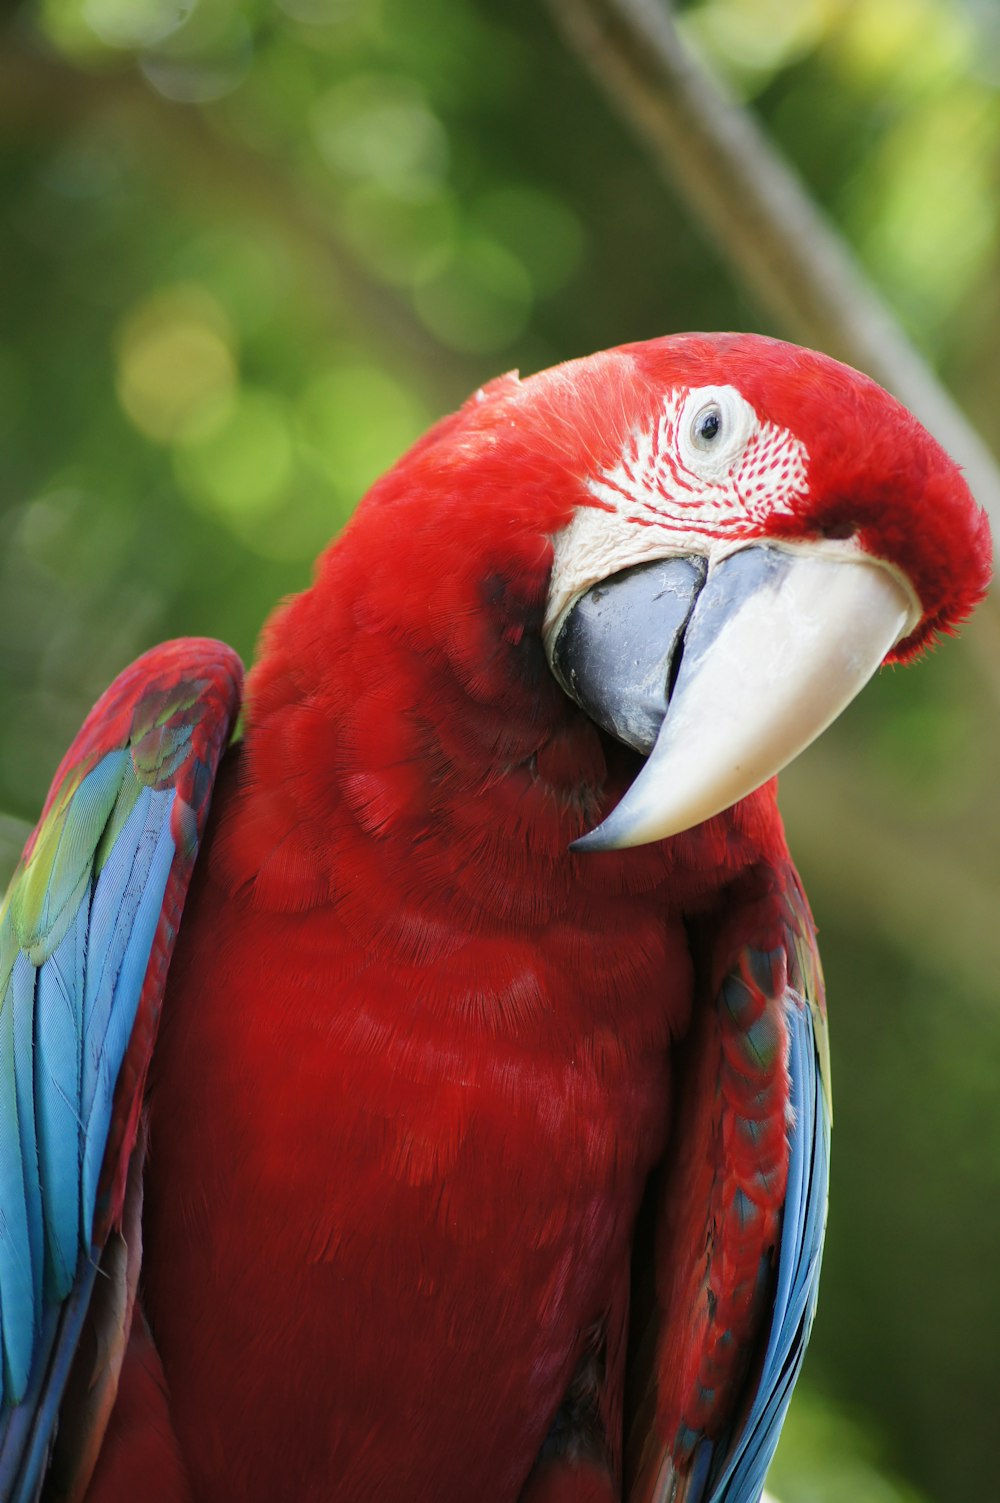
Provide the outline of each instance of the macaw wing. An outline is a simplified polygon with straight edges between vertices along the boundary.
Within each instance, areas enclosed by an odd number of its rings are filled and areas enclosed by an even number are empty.
[[[674,1153],[660,1188],[650,1320],[640,1338],[633,1384],[639,1394],[628,1442],[629,1503],[758,1503],[805,1349],[814,1316],[826,1215],[830,1130],[829,1062],[823,984],[811,915],[794,870],[788,866],[760,924],[762,945],[747,944],[699,1013],[683,1058]]]
[[[138,1133],[142,1091],[158,1023],[166,974],[218,767],[238,709],[243,668],[232,650],[214,641],[184,638],[147,653],[117,678],[94,708],[56,773],[46,804],[9,886],[0,918],[0,1498],[21,1501],[38,1495],[70,1366],[93,1295],[96,1270],[109,1233],[122,1219],[130,1155]]]

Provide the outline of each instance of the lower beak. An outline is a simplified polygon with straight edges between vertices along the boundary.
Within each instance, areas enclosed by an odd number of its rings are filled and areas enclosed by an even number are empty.
[[[572,608],[551,651],[555,674],[588,713],[613,734],[650,754],[638,777],[608,819],[572,844],[575,850],[598,851],[635,846],[677,834],[725,810],[772,777],[830,724],[873,674],[893,645],[912,625],[913,601],[902,582],[876,560],[754,545],[728,555],[705,574],[704,561],[684,558],[640,566],[595,586]]]

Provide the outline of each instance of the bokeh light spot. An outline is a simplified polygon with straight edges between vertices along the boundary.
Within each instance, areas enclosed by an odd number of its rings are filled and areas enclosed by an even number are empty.
[[[361,7],[365,0],[278,0],[279,6],[291,19],[304,25],[317,27],[337,25],[352,17]]]
[[[165,98],[184,104],[206,103],[223,98],[234,91],[247,76],[253,58],[253,48],[249,30],[245,25],[241,25],[234,36],[227,38],[225,47],[204,54],[193,52],[187,55],[165,55],[153,52],[140,60],[140,71],[154,89]]]
[[[859,225],[858,233],[869,259],[887,286],[892,284],[897,301],[924,324],[947,320],[954,313],[974,276],[987,267],[995,252],[998,214],[993,186],[995,109],[985,110],[976,99],[951,97],[913,114],[907,113],[883,145],[877,175],[877,202],[867,201],[868,223]]]
[[[378,277],[391,284],[409,285],[427,279],[442,269],[450,255],[457,228],[457,215],[453,198],[445,186],[436,184],[420,198],[411,195],[401,198],[380,184],[366,183],[346,191],[342,204],[343,228],[348,243]]]
[[[522,262],[494,241],[478,235],[455,248],[441,271],[416,287],[413,300],[422,321],[444,345],[464,353],[487,353],[500,350],[510,344],[526,327],[533,300],[533,283]]]
[[[679,23],[687,41],[716,61],[745,93],[755,93],[780,69],[804,54],[817,43],[843,9],[844,0],[797,0],[793,5],[784,0],[708,0],[683,14]]]
[[[448,142],[444,127],[429,107],[420,88],[407,79],[366,75],[332,87],[318,100],[313,110],[313,128],[319,151],[329,166],[346,179],[372,180],[395,186],[397,191],[420,186],[429,179],[433,181],[443,177],[448,165]]]
[[[428,414],[412,393],[376,367],[355,359],[329,367],[307,383],[297,407],[297,431],[304,456],[319,470],[341,503],[352,504],[360,498],[372,482],[416,440],[428,421]]]
[[[117,393],[123,409],[136,427],[146,436],[162,444],[174,440],[196,417],[207,402],[217,402],[231,393],[236,383],[235,340],[229,323],[219,304],[204,289],[189,284],[161,290],[132,312],[121,330],[118,345]]]
[[[135,48],[149,46],[163,41],[186,22],[195,10],[198,0],[85,0],[82,8],[84,18],[97,37],[107,45],[119,48]]]
[[[860,81],[883,88],[896,97],[909,95],[921,100],[929,84],[953,77],[967,65],[975,45],[973,30],[962,6],[942,5],[930,0],[879,0],[878,5],[852,5],[845,8],[843,22],[834,35],[835,51],[846,74],[855,85]]]
[[[489,190],[478,199],[474,208],[474,217],[480,227],[521,261],[530,273],[536,294],[541,296],[557,290],[571,278],[581,260],[584,246],[584,234],[579,219],[554,193],[527,185],[506,185]]]
[[[222,404],[179,438],[176,453],[177,471],[186,493],[202,507],[224,521],[237,522],[242,535],[254,519],[280,509],[285,502],[295,466],[290,417],[285,403],[274,393],[244,388],[232,402]]]

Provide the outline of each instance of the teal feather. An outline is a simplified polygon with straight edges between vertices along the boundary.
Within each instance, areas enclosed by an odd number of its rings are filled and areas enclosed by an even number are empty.
[[[34,964],[39,967],[51,954],[74,919],[91,878],[94,852],[120,791],[123,767],[128,761],[127,751],[117,750],[102,758],[79,783],[68,799],[60,797],[40,828],[31,856],[13,890],[12,912],[20,946],[28,952]]]
[[[80,904],[75,921],[39,974],[36,1027],[36,1104],[41,1184],[47,1240],[46,1293],[50,1299],[62,1300],[68,1294],[76,1273],[81,1231],[81,1174],[82,1128],[79,1111],[82,1070],[83,998],[90,909],[89,901]],[[70,1144],[77,1144],[77,1152],[66,1151]]]
[[[34,1281],[30,1257],[30,1240],[18,1117],[14,1052],[13,980],[9,979],[0,1004],[0,1307],[3,1311],[3,1392],[5,1398],[20,1398],[26,1386],[35,1337],[34,1308]]]
[[[114,1086],[130,1036],[175,851],[170,831],[170,814],[175,791],[156,792],[144,787],[98,880],[90,915],[91,945],[99,957],[94,972],[88,967],[84,998],[84,1069],[81,1101],[84,1130],[82,1204],[85,1245],[89,1244],[100,1176],[113,1105]]]
[[[38,1160],[34,1094],[34,1051],[33,1028],[37,971],[23,951],[16,960],[11,976],[11,999],[13,1007],[15,1090],[19,1130],[33,1288],[33,1324],[36,1329],[41,1322],[44,1257],[43,1212]]]

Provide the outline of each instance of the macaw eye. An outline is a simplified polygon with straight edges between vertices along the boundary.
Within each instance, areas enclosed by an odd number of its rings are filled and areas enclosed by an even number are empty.
[[[723,473],[734,464],[759,425],[755,411],[736,389],[730,386],[708,386],[689,390],[678,418],[677,442],[680,460],[696,474],[711,478]]]
[[[709,450],[721,434],[723,427],[723,419],[721,409],[717,404],[713,403],[699,412],[695,417],[692,428],[692,441],[699,449]]]

